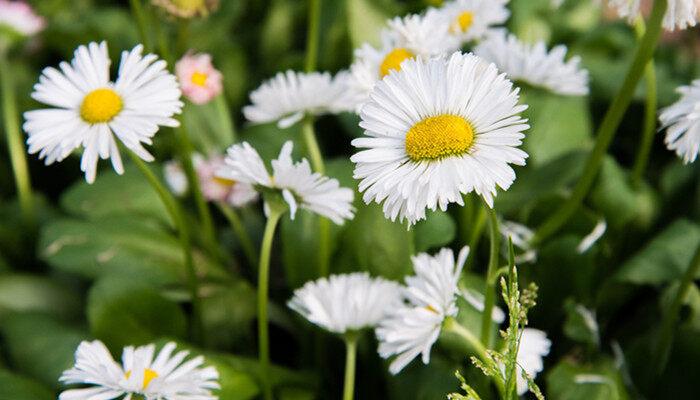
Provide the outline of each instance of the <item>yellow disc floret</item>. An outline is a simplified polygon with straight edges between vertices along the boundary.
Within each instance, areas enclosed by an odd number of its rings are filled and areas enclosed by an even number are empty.
[[[469,11],[464,11],[456,18],[450,29],[452,33],[466,32],[470,29],[473,24],[474,20],[474,14]]]
[[[231,187],[235,185],[237,181],[217,176],[216,175],[213,179],[214,182],[222,186],[227,187]]]
[[[94,90],[85,96],[80,108],[80,117],[86,122],[92,124],[109,122],[123,110],[123,102],[120,96],[114,90],[107,88],[102,88]]]
[[[410,59],[416,56],[409,50],[404,48],[396,48],[387,54],[380,66],[380,75],[382,78],[387,75],[393,70],[400,71],[401,63],[407,59]]]
[[[208,75],[204,73],[199,72],[195,72],[192,74],[191,81],[192,83],[199,86],[205,86],[206,83],[208,78]]]
[[[188,13],[199,12],[202,8],[206,9],[206,5],[204,0],[173,0],[174,5],[183,12]]]
[[[414,161],[427,160],[436,160],[466,153],[470,148],[474,140],[474,131],[470,123],[460,116],[445,114],[424,119],[414,125],[408,132],[405,139],[405,149],[410,159]]]
[[[142,390],[145,390],[153,379],[158,378],[159,374],[155,371],[148,368],[144,370],[144,374],[142,386]],[[125,373],[126,379],[129,379],[131,375],[131,371],[128,371]]]

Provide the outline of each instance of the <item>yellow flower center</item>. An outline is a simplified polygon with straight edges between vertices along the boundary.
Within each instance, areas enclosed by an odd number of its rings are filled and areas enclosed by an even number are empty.
[[[437,310],[432,306],[430,305],[426,305],[428,306],[423,307],[427,310],[433,313],[438,314],[439,314]]]
[[[389,74],[393,70],[400,71],[401,63],[407,59],[411,59],[415,56],[412,52],[407,49],[403,48],[396,48],[387,54],[380,66],[380,75],[382,78]]]
[[[474,16],[473,12],[469,11],[464,11],[456,18],[450,29],[451,33],[465,32],[469,30],[473,24],[474,20]]]
[[[123,102],[120,96],[114,90],[107,88],[101,88],[91,92],[84,98],[80,108],[80,115],[83,120],[91,124],[110,122],[114,117],[120,113],[123,108]]]
[[[427,118],[415,124],[408,132],[405,139],[405,149],[410,159],[414,161],[427,160],[435,160],[466,153],[472,145],[474,138],[474,132],[472,127],[464,118],[454,115],[445,114]]]
[[[195,12],[200,10],[206,7],[204,0],[173,0],[173,4],[179,9],[184,12]]]
[[[199,72],[195,72],[192,74],[191,81],[192,83],[199,86],[205,86],[206,83],[208,78],[208,75],[204,73]]]
[[[232,187],[234,184],[235,186],[236,181],[229,179],[216,176],[213,179],[213,181],[220,185],[227,187]]]
[[[149,369],[145,369],[144,372],[143,382],[142,386],[142,390],[144,390],[147,388],[151,381],[159,376],[157,372],[153,370]],[[125,375],[127,379],[129,379],[131,375],[131,371],[127,371]]]

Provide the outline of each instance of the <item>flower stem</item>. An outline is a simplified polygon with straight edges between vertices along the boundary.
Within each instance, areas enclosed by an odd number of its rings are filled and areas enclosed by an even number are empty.
[[[304,118],[302,127],[303,135],[307,149],[314,171],[323,174],[325,173],[325,167],[322,155],[316,136],[314,128],[314,116],[308,115]]]
[[[188,287],[192,301],[193,309],[193,317],[192,338],[195,343],[204,343],[204,333],[201,316],[202,309],[199,294],[199,284],[194,264],[192,252],[190,236],[182,209],[172,195],[160,181],[149,167],[134,153],[130,150],[126,150],[133,162],[141,172],[159,196],[166,208],[177,230],[184,258],[185,267],[187,275]]]
[[[148,18],[146,13],[143,7],[141,0],[130,0],[130,4],[132,13],[136,21],[139,37],[144,47],[145,53],[150,53],[152,50],[148,33]]]
[[[305,72],[311,72],[315,70],[317,65],[317,61],[319,41],[320,10],[321,0],[309,0],[308,7],[308,21],[306,50],[305,67]]]
[[[11,162],[22,216],[27,226],[30,227],[34,225],[35,219],[30,177],[24,144],[18,121],[16,99],[11,68],[6,58],[6,54],[4,50],[0,49],[0,82],[2,97],[3,120],[4,122]]]
[[[219,202],[218,205],[220,210],[230,224],[240,243],[242,249],[250,265],[254,266],[258,264],[258,258],[256,254],[253,242],[245,228],[244,225],[235,209],[224,203]]]
[[[670,350],[675,332],[674,329],[682,305],[700,269],[700,246],[698,246],[694,256],[681,281],[678,289],[669,309],[664,315],[661,324],[659,339],[655,348],[652,366],[656,367],[657,376],[663,372],[667,363]]]
[[[346,353],[345,374],[344,381],[343,400],[353,400],[354,396],[355,377],[356,367],[356,360],[357,344],[359,337],[358,333],[352,332],[345,335]]]
[[[258,311],[258,331],[259,359],[262,370],[264,399],[268,400],[272,400],[272,390],[269,373],[270,367],[269,345],[268,322],[268,313],[267,309],[269,286],[269,270],[272,245],[277,224],[285,210],[274,207],[270,207],[270,211],[265,228],[260,252],[259,265],[259,271],[257,299]]]
[[[590,189],[596,177],[608,148],[621,122],[625,112],[630,105],[636,87],[648,63],[653,57],[661,32],[663,18],[667,8],[668,0],[655,0],[647,31],[637,47],[636,54],[620,89],[609,108],[598,130],[596,143],[586,163],[582,177],[577,183],[570,197],[537,229],[533,242],[538,243],[557,232],[577,210]]]
[[[650,60],[645,69],[645,76],[646,95],[645,112],[642,139],[634,164],[632,171],[631,180],[635,187],[639,187],[647,167],[656,129],[657,95],[657,84],[654,60]],[[635,24],[635,31],[640,41],[646,30],[645,24],[643,18],[639,17]]]
[[[227,101],[226,102],[225,92],[223,92],[215,98],[215,104],[221,125],[222,138],[227,145],[231,144],[236,142],[236,133]]]
[[[479,207],[473,225],[469,239],[468,244],[470,248],[470,253],[465,264],[464,271],[471,269],[477,252],[476,251],[480,240],[482,236],[483,230],[485,226],[487,214],[488,205],[484,205]]]
[[[482,317],[481,336],[481,341],[486,347],[490,347],[491,338],[492,316],[492,312],[495,302],[496,289],[495,289],[497,277],[499,252],[499,243],[500,235],[498,227],[498,220],[495,210],[490,207],[484,202],[484,207],[488,215],[490,228],[490,254],[488,267],[486,275],[486,284],[484,309]]]

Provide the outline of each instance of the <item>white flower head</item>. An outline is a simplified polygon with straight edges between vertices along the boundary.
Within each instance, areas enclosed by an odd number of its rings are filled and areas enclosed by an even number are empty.
[[[666,129],[666,133],[665,142],[668,149],[675,152],[686,163],[691,163],[695,161],[700,150],[700,80],[694,80],[690,86],[681,86],[676,91],[682,95],[677,102],[662,110],[659,118],[663,129]]]
[[[449,33],[458,38],[459,43],[467,43],[480,40],[486,35],[488,31],[494,27],[505,23],[510,15],[510,13],[506,6],[509,0],[456,0],[445,2],[439,9],[430,9],[427,14],[436,13],[442,21],[449,26]]]
[[[406,278],[406,286],[404,293],[407,303],[383,321],[376,330],[379,346],[378,351],[381,357],[386,359],[395,356],[390,365],[390,373],[396,374],[421,353],[423,364],[429,364],[432,345],[438,340],[444,319],[457,314],[456,298],[459,292],[458,281],[469,251],[469,247],[463,247],[456,261],[452,250],[444,248],[434,256],[422,253],[412,258],[416,275]]]
[[[178,196],[184,196],[189,189],[189,182],[180,162],[176,160],[172,160],[165,163],[163,169],[163,174],[167,185],[174,194]]]
[[[663,20],[663,28],[669,31],[683,30],[696,25],[697,21],[697,5],[695,0],[668,0],[668,7]],[[641,14],[641,0],[608,0],[608,4],[617,11],[618,15],[622,18],[626,18],[631,24]]]
[[[288,306],[303,316],[311,322],[331,332],[343,334],[349,331],[356,331],[366,328],[373,328],[392,310],[401,304],[401,286],[397,283],[380,278],[372,278],[366,273],[353,273],[351,274],[335,275],[306,283],[303,287],[295,290],[293,298],[288,302]]]
[[[224,167],[219,169],[217,177],[251,185],[279,190],[290,208],[290,217],[294,219],[296,211],[300,207],[330,219],[337,224],[341,224],[346,220],[354,218],[354,210],[352,203],[354,195],[352,189],[340,187],[338,180],[312,172],[309,163],[305,158],[295,164],[291,157],[293,146],[292,141],[287,141],[283,146],[277,159],[272,160],[273,175],[269,175],[266,166],[255,149],[246,142],[234,145],[228,149]]]
[[[97,340],[90,342],[84,341],[79,346],[75,355],[75,366],[62,374],[60,381],[66,384],[83,384],[91,386],[84,388],[66,390],[60,394],[59,400],[91,400],[98,399],[107,400],[119,398],[131,399],[132,395],[141,395],[148,399],[180,400],[185,399],[214,400],[219,398],[211,393],[220,387],[218,383],[218,373],[214,367],[203,367],[204,359],[201,355],[186,361],[189,351],[181,351],[173,354],[176,347],[175,343],[167,343],[156,356],[154,345],[124,348],[121,365],[115,361],[103,343]]]
[[[6,30],[12,34],[22,37],[27,37],[35,35],[45,28],[46,24],[44,18],[36,14],[30,5],[22,1],[0,0],[0,36]]]
[[[524,165],[527,154],[518,148],[529,125],[518,115],[528,107],[518,104],[518,89],[493,65],[471,54],[454,53],[452,57],[405,61],[400,72],[393,73],[377,84],[368,103],[362,109],[360,126],[365,129],[365,137],[353,140],[352,145],[363,150],[352,156],[351,160],[356,164],[354,177],[361,180],[359,185],[364,201],[382,203],[385,216],[393,220],[407,220],[412,224],[425,218],[427,208],[446,210],[449,203],[463,204],[462,196],[473,191],[484,198],[491,206],[498,187],[507,190],[515,179],[515,172],[509,164]]]
[[[347,77],[344,73],[334,77],[326,72],[302,73],[289,70],[284,73],[280,72],[264,83],[250,94],[251,105],[244,107],[243,111],[245,118],[254,123],[265,123],[277,121],[278,128],[287,128],[292,126],[301,120],[305,114],[319,115],[344,111],[347,106],[345,101]]]
[[[45,68],[32,96],[35,100],[54,107],[26,112],[23,128],[30,135],[27,141],[29,154],[39,153],[46,165],[63,160],[77,148],[84,147],[81,162],[81,170],[85,172],[87,182],[92,183],[95,179],[98,160],[110,158],[115,171],[121,175],[124,171],[121,158],[115,138],[145,161],[152,161],[153,157],[141,144],[152,144],[152,138],[161,126],[177,127],[179,123],[172,116],[180,113],[183,104],[180,100],[181,93],[175,77],[166,70],[166,63],[153,54],[142,55],[143,46],[139,45],[130,51],[123,51],[117,81],[110,82],[110,62],[105,41],[99,44],[93,42],[86,46],[79,46],[71,63],[62,62],[59,70],[51,67]]]
[[[528,385],[527,380],[522,377],[522,371],[525,371],[530,378],[534,379],[544,368],[543,359],[550,352],[551,342],[544,331],[531,328],[524,328],[521,333],[521,337],[517,357],[517,362],[518,366],[517,373],[517,391],[519,395],[525,394],[528,390]]]
[[[558,94],[578,96],[589,94],[588,79],[588,71],[580,67],[580,59],[577,55],[565,61],[567,49],[564,45],[556,46],[548,51],[544,42],[540,41],[533,45],[522,43],[515,36],[504,31],[494,31],[488,37],[475,48],[475,54],[495,64],[502,71],[506,73],[511,80],[524,82],[533,86],[544,88]]]

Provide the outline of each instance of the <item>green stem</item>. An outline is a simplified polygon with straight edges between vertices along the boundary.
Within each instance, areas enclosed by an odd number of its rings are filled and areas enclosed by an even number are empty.
[[[318,257],[319,267],[319,277],[325,277],[329,275],[330,271],[331,245],[331,236],[330,232],[331,228],[331,221],[323,217],[318,217],[319,241]]]
[[[202,321],[202,313],[201,300],[199,296],[199,283],[194,264],[190,237],[183,211],[175,199],[172,195],[156,176],[153,172],[136,154],[129,150],[126,150],[133,162],[141,172],[156,192],[165,206],[177,230],[184,258],[185,267],[187,275],[188,287],[192,301],[193,309],[193,321],[192,338],[195,343],[204,343],[204,333]]]
[[[251,266],[257,265],[258,260],[253,242],[246,230],[244,225],[235,209],[224,203],[218,203],[219,209],[226,218],[231,226],[239,241],[242,249],[248,261]]]
[[[259,358],[264,377],[263,386],[264,398],[267,400],[272,400],[272,388],[270,382],[270,366],[269,345],[268,322],[268,313],[267,309],[269,286],[269,272],[271,252],[276,227],[284,211],[272,206],[265,227],[260,253],[259,264],[258,294],[257,298],[258,312],[258,324]]]
[[[657,84],[654,60],[650,60],[645,69],[645,79],[646,93],[645,112],[642,139],[632,171],[631,179],[634,186],[639,187],[647,167],[651,151],[656,130],[657,96]],[[636,20],[635,30],[639,40],[643,37],[646,30],[644,21],[641,17]]]
[[[630,105],[636,87],[648,63],[653,57],[661,32],[663,18],[666,11],[668,0],[655,0],[652,12],[646,33],[639,44],[633,61],[629,69],[621,88],[610,106],[598,131],[596,143],[588,159],[582,176],[575,186],[571,195],[537,230],[532,242],[536,244],[556,233],[569,219],[577,210],[593,184],[609,146],[621,122],[625,112]]]
[[[169,45],[167,33],[162,26],[161,18],[155,18],[153,25],[158,47],[161,56],[168,64],[172,69],[174,66],[174,60],[173,60]]]
[[[178,23],[177,28],[176,51],[176,57],[181,57],[188,49],[188,41],[190,34],[190,19],[179,19]]]
[[[312,166],[316,173],[317,172],[323,174],[325,173],[325,167],[321,151],[315,134],[314,125],[314,118],[312,115],[308,115],[304,118],[302,127],[303,135]]]
[[[12,167],[22,216],[28,227],[34,226],[35,218],[30,177],[24,144],[18,118],[16,100],[11,67],[7,61],[5,51],[0,48],[0,82],[2,98],[3,117]]]
[[[682,305],[700,269],[700,246],[698,246],[694,256],[683,276],[679,287],[668,311],[663,317],[659,336],[659,340],[655,349],[655,353],[651,365],[656,367],[657,376],[661,374],[664,370],[668,360],[668,354],[670,350],[675,332],[674,330],[679,314]]]
[[[356,360],[357,344],[359,337],[358,333],[352,332],[346,334],[345,338],[346,350],[345,374],[344,381],[343,400],[353,400],[354,396],[355,377],[356,367]]]
[[[237,141],[235,128],[232,120],[231,113],[223,91],[220,95],[215,98],[215,104],[221,125],[222,138],[226,144],[231,144]]]
[[[142,4],[140,0],[130,0],[130,4],[132,13],[136,21],[139,37],[144,47],[145,53],[150,53],[152,50],[148,33],[148,25],[147,16]]]
[[[305,72],[311,72],[315,70],[317,66],[317,61],[319,41],[320,10],[321,0],[309,0],[308,7],[308,21],[306,50],[305,67]]]
[[[479,207],[477,213],[473,227],[471,233],[468,244],[470,248],[470,252],[465,264],[464,270],[470,270],[475,260],[477,251],[476,250],[479,244],[484,228],[486,224],[487,210],[488,206],[484,205]]]
[[[495,210],[490,207],[484,201],[484,207],[488,213],[490,229],[490,254],[488,267],[486,275],[485,304],[482,317],[481,336],[481,341],[486,347],[490,347],[491,343],[492,312],[495,302],[496,291],[495,289],[497,278],[499,251],[499,243],[500,235],[497,216]]]

